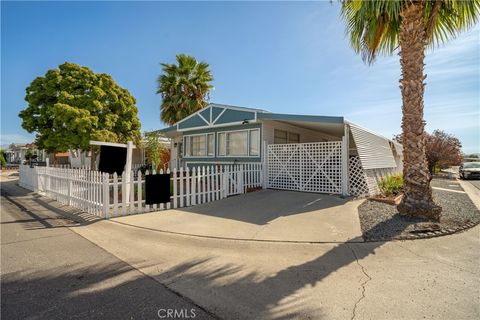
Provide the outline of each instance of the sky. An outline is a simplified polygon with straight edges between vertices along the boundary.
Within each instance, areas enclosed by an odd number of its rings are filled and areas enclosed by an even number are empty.
[[[209,63],[214,77],[214,89],[210,95],[210,102],[265,109],[271,112],[336,116],[341,116],[390,138],[401,131],[401,96],[399,87],[400,69],[398,54],[378,57],[374,65],[367,66],[352,49],[345,34],[344,22],[340,18],[340,4],[335,2],[62,2],[1,2],[1,144],[33,141],[34,136],[22,129],[18,113],[26,107],[25,89],[34,78],[66,61],[90,67],[94,72],[110,74],[120,86],[127,88],[136,99],[143,132],[166,126],[160,121],[160,96],[156,94],[156,80],[161,72],[160,62],[173,63],[177,53],[186,53]],[[480,152],[480,28],[479,25],[437,49],[427,51],[425,109],[426,131],[441,129],[460,138],[465,153]]]

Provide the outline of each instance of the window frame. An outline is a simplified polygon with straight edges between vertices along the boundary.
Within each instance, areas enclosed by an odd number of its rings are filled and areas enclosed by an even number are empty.
[[[215,157],[216,147],[215,149],[216,141],[216,136],[214,132],[210,132],[206,133],[192,134],[187,135],[183,135],[182,139],[183,147],[183,158],[213,158]],[[185,152],[187,151],[187,137],[190,141],[191,137],[195,137],[196,136],[204,136],[205,149],[205,155],[191,155],[191,150],[192,152],[190,145],[188,148],[190,152],[189,153]],[[212,155],[208,155],[208,135],[212,135],[213,137],[213,153]]]
[[[225,146],[225,155],[220,155],[220,145],[218,142],[216,151],[217,153],[217,157],[220,158],[260,158],[261,156],[261,148],[262,150],[261,141],[261,128],[250,128],[248,129],[229,130],[223,131],[219,131],[215,134],[217,134],[216,141],[220,142],[220,138],[218,136],[221,134],[225,134],[225,140],[224,138]],[[247,155],[228,155],[227,152],[228,152],[227,145],[227,134],[232,132],[247,132]],[[258,155],[250,155],[250,131],[257,131],[259,132],[258,136],[259,142],[259,150]]]
[[[274,144],[287,144],[288,142],[288,131],[280,129],[275,129],[274,127]],[[277,137],[277,133],[279,133],[280,132],[285,133],[285,143],[280,143],[276,142],[276,139],[282,139],[284,138]]]
[[[301,143],[301,137],[300,133],[299,133],[292,131],[287,130],[279,129],[274,128],[274,133],[273,138],[274,136],[274,144],[296,144]],[[280,132],[278,131],[285,133],[286,135],[286,139],[285,137],[286,142],[284,143],[277,143],[275,140],[275,139],[279,139],[281,138],[276,136],[276,132]],[[298,141],[293,142],[290,138],[291,135],[294,135],[298,137]]]

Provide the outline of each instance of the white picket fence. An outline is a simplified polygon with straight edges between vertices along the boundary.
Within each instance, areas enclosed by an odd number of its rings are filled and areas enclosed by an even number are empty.
[[[120,176],[83,169],[58,168],[50,167],[30,167],[22,164],[19,168],[19,185],[25,188],[54,199],[62,203],[90,213],[103,218],[107,218],[175,208],[180,208],[222,199],[231,195],[244,193],[253,189],[263,187],[263,173],[261,164],[244,164],[240,165],[225,165],[221,166],[184,168],[169,170],[164,172],[171,175],[171,203],[149,205],[145,204],[145,175],[157,173],[148,171],[143,175],[140,171],[132,171],[129,180],[125,173]]]

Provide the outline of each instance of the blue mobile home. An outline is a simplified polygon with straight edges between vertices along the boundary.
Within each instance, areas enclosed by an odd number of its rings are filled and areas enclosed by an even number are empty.
[[[280,188],[318,192],[340,190],[340,184],[343,194],[348,187],[349,175],[353,174],[353,162],[365,176],[363,180],[373,188],[374,183],[383,173],[401,170],[401,161],[402,153],[401,146],[388,139],[350,122],[341,117],[286,114],[272,113],[261,109],[232,106],[213,103],[169,127],[159,130],[162,134],[171,139],[171,168],[211,165],[262,163],[267,167],[269,185]]]
[[[333,141],[342,141],[344,117],[307,116],[271,113],[264,110],[258,109],[216,104],[209,104],[207,107],[193,114],[170,127],[158,131],[172,139],[172,167],[179,167],[184,165],[223,164],[258,162],[262,161],[262,155],[266,144],[295,143]]]

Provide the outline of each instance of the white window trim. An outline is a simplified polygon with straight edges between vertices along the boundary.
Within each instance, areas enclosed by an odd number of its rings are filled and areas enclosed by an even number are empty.
[[[247,131],[247,149],[248,155],[237,155],[233,156],[229,155],[220,155],[219,150],[219,145],[216,146],[216,150],[217,158],[260,158],[261,156],[261,128],[253,128],[249,129],[240,129],[236,130],[220,131],[217,132],[217,136],[216,141],[221,141],[218,137],[219,134],[224,133],[225,133],[225,144],[227,140],[226,134],[232,132],[238,132],[243,131],[241,132]],[[259,132],[259,154],[254,156],[250,155],[250,131],[254,131],[256,130],[260,131]],[[227,152],[226,144],[225,146],[225,152]]]
[[[182,137],[183,149],[183,158],[189,159],[190,158],[215,158],[216,154],[216,147],[215,149],[216,143],[216,136],[215,132],[208,132],[210,133],[205,133],[195,134],[185,135]],[[206,155],[198,156],[187,155],[186,152],[186,138],[189,137],[193,137],[195,136],[205,136],[205,149]],[[214,149],[213,155],[208,155],[208,135],[213,135],[213,139]]]

